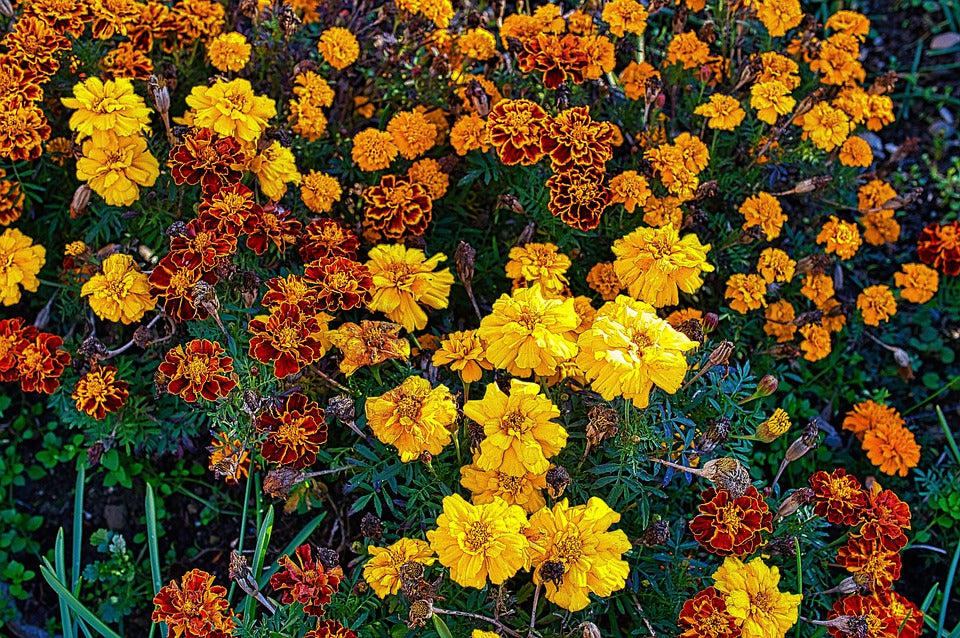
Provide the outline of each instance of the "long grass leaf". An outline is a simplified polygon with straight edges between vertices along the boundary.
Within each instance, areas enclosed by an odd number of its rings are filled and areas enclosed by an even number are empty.
[[[92,628],[105,638],[122,638],[119,634],[111,629],[91,611],[83,605],[57,577],[54,571],[46,560],[44,560],[45,565],[40,566],[41,573],[47,582],[59,596],[61,600],[65,600],[70,609]]]

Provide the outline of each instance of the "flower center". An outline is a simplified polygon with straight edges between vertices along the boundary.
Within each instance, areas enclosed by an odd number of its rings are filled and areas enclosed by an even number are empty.
[[[508,435],[516,437],[521,436],[529,430],[528,420],[525,415],[519,411],[515,411],[503,417],[502,422],[503,429]]]
[[[736,534],[742,528],[742,519],[739,513],[735,511],[732,507],[727,507],[719,511],[718,520],[719,525],[724,527],[731,533]]]
[[[568,536],[558,542],[556,546],[557,556],[562,562],[568,565],[579,560],[582,554],[582,540],[577,536]]]
[[[420,398],[408,395],[404,395],[397,403],[396,408],[396,415],[402,420],[409,420],[413,421],[419,418],[422,406],[422,402]]]
[[[286,443],[292,446],[303,445],[307,440],[306,434],[300,426],[299,422],[283,421],[278,429],[278,437]]]
[[[300,340],[299,337],[299,332],[297,328],[293,326],[284,326],[277,331],[275,337],[275,342],[281,350],[291,350],[295,349]]]
[[[493,537],[489,529],[489,525],[484,522],[478,521],[471,524],[471,525],[465,533],[464,541],[467,551],[476,554],[484,550]]]
[[[208,360],[205,358],[193,358],[187,363],[184,375],[189,378],[192,382],[201,382],[205,380],[209,373],[210,368]]]
[[[85,387],[87,395],[101,395],[106,388],[106,384],[98,377],[89,377],[86,382]]]

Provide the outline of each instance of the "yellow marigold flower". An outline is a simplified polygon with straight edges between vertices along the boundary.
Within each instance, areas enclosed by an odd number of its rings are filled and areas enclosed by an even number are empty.
[[[267,97],[255,95],[249,81],[245,79],[235,79],[227,82],[222,79],[210,86],[195,86],[185,100],[187,105],[194,109],[194,124],[199,127],[210,128],[222,136],[231,136],[246,142],[256,142],[267,127],[267,122],[276,115],[275,101]]]
[[[130,255],[117,253],[106,258],[101,265],[101,273],[95,275],[81,287],[81,296],[90,296],[90,305],[95,314],[102,319],[114,322],[121,322],[125,325],[139,321],[146,312],[154,308],[157,300],[150,293],[150,284],[147,276],[140,271]]]
[[[878,326],[881,321],[886,322],[896,313],[896,301],[889,287],[884,285],[875,285],[866,288],[858,295],[856,306],[862,312],[864,323],[870,326]]]
[[[138,186],[151,187],[159,175],[159,164],[149,151],[145,140],[139,136],[119,137],[111,132],[99,132],[93,137],[85,140],[82,147],[82,156],[77,160],[76,175],[79,180],[86,181],[92,190],[104,198],[107,204],[115,206],[128,206],[138,200],[140,192]]]
[[[217,35],[209,44],[207,48],[207,54],[213,66],[221,72],[231,71],[235,72],[243,69],[249,61],[252,48],[243,34],[236,32]]]
[[[839,154],[839,159],[844,166],[853,167],[869,167],[873,162],[874,157],[869,144],[862,137],[856,136],[850,136],[842,145]]]
[[[790,58],[773,51],[760,53],[761,69],[756,79],[756,83],[763,83],[777,81],[783,84],[787,91],[791,91],[799,86],[800,82],[798,64]]]
[[[781,282],[785,283],[790,281],[794,275],[797,262],[789,257],[785,251],[775,248],[767,248],[762,251],[758,260],[757,269],[759,273],[767,283]]]
[[[318,44],[318,50],[326,62],[338,70],[342,70],[357,60],[360,53],[359,41],[348,29],[340,27],[333,27],[326,30],[321,34]]]
[[[766,281],[761,275],[736,273],[729,277],[726,284],[725,298],[729,300],[730,308],[740,313],[744,314],[751,310],[755,310],[766,305],[765,295],[766,291]]]
[[[773,414],[757,426],[755,438],[761,442],[770,443],[789,431],[791,425],[791,421],[788,413],[781,408],[776,408]]]
[[[304,100],[308,100],[322,107],[331,107],[335,98],[335,92],[326,80],[316,73],[312,71],[307,71],[296,76],[293,91],[295,95]]]
[[[644,211],[643,222],[654,227],[661,228],[671,224],[674,228],[681,228],[683,221],[682,199],[673,196],[659,197],[651,195],[647,200],[644,206]]]
[[[790,90],[787,85],[778,80],[758,81],[751,88],[751,107],[756,110],[758,119],[770,125],[774,125],[778,117],[790,113],[796,104],[796,100],[790,95]]]
[[[516,246],[511,249],[509,255],[509,260],[506,265],[506,276],[514,280],[515,285],[529,286],[538,283],[545,295],[559,296],[570,283],[564,275],[572,263],[569,257],[558,252],[558,247],[554,244],[528,243],[521,246]]]
[[[700,273],[713,271],[714,267],[706,261],[706,255],[711,245],[702,245],[695,234],[688,234],[681,239],[678,232],[671,223],[662,228],[638,228],[633,232],[615,241],[612,250],[616,257],[614,265],[617,276],[633,297],[657,307],[676,305],[679,300],[679,290],[689,293],[695,292],[703,283]]]
[[[799,25],[802,21],[804,15],[799,0],[757,0],[754,4],[757,16],[767,29],[769,34],[774,37],[785,36],[787,31]]]
[[[703,317],[703,311],[693,308],[677,309],[671,313],[664,319],[669,325],[675,329],[677,329],[684,323],[690,320],[696,320],[702,323]]]
[[[463,383],[468,384],[482,379],[483,370],[492,370],[493,366],[485,358],[485,344],[476,334],[475,330],[448,333],[441,342],[440,347],[433,355],[432,362],[434,366],[447,366],[458,373]]]
[[[363,578],[381,600],[389,595],[394,595],[398,593],[402,584],[401,569],[404,564],[412,562],[427,566],[434,564],[436,560],[434,552],[426,541],[404,537],[386,547],[367,546],[367,550],[371,557],[363,566]]]
[[[595,264],[586,277],[586,281],[590,288],[598,293],[604,301],[610,301],[616,298],[623,289],[623,285],[618,278],[613,262],[602,262]]]
[[[818,274],[808,273],[805,279],[800,293],[812,301],[815,305],[819,306],[832,297],[835,293],[833,280],[830,276],[823,274]]]
[[[496,40],[494,35],[488,30],[481,28],[467,29],[457,39],[457,45],[463,55],[470,58],[481,61],[489,59],[496,55]]]
[[[798,621],[798,611],[803,595],[782,592],[778,589],[780,574],[777,567],[768,567],[759,556],[746,564],[736,557],[726,557],[722,565],[713,574],[715,588],[724,596],[728,613],[740,628],[742,638],[784,638],[787,631]]]
[[[428,259],[423,251],[398,244],[387,245],[379,245],[370,250],[367,265],[373,278],[374,290],[373,297],[368,307],[371,311],[382,312],[392,321],[398,323],[411,332],[423,329],[427,323],[427,317],[423,305],[435,309],[447,308],[450,288],[455,280],[448,267],[436,272],[437,265],[447,257],[442,253],[438,253]]]
[[[527,534],[530,539],[534,583],[545,585],[546,599],[569,611],[580,611],[590,603],[589,593],[604,597],[624,588],[630,565],[621,558],[632,546],[623,530],[609,530],[610,526],[620,520],[620,514],[614,511],[600,498],[591,497],[585,505],[570,507],[567,499],[562,500],[551,509],[542,509],[531,516]]]
[[[329,331],[326,335],[330,342],[342,351],[343,356],[339,368],[348,378],[362,366],[373,365],[392,359],[408,360],[410,355],[410,342],[406,339],[399,337],[399,331],[403,328],[396,324],[385,322],[363,320],[359,324],[343,323],[338,329]]]
[[[648,407],[650,390],[655,385],[670,394],[676,393],[683,381],[688,367],[684,354],[698,345],[658,317],[651,306],[620,295],[616,300],[605,303],[597,313],[590,328],[582,333],[578,339],[579,353],[577,363],[596,392],[609,401],[618,395],[631,400],[638,409]]]
[[[290,149],[281,145],[278,140],[273,140],[270,145],[255,156],[250,162],[249,169],[257,176],[261,191],[273,201],[279,201],[287,191],[287,183],[300,184],[301,178],[296,166],[294,155]]]
[[[463,156],[472,150],[479,149],[484,153],[489,149],[490,143],[487,134],[486,121],[477,114],[468,114],[460,117],[453,126],[450,133],[450,141],[457,154]]]
[[[708,44],[698,39],[697,34],[692,31],[675,34],[668,45],[667,58],[668,65],[681,64],[684,70],[693,69],[703,66],[709,61],[710,53]]]
[[[414,159],[431,149],[435,144],[437,136],[437,128],[424,114],[416,111],[401,111],[394,115],[387,125],[387,132],[391,134],[394,142],[401,156],[407,159]]]
[[[702,104],[695,109],[694,113],[701,116],[708,117],[707,126],[712,129],[732,131],[743,121],[745,114],[737,99],[727,95],[715,94],[710,96],[709,102]]]
[[[421,377],[412,376],[407,378],[398,386],[378,397],[367,398],[365,405],[367,420],[375,436],[384,443],[396,447],[402,462],[416,461],[425,452],[435,455],[439,454],[452,438],[451,428],[457,420],[457,405],[447,387],[442,385],[433,388],[428,380]]]
[[[540,393],[540,385],[511,378],[509,394],[505,394],[495,382],[487,385],[483,399],[468,401],[463,407],[464,416],[474,421],[483,429],[485,437],[480,444],[480,452],[475,461],[480,470],[499,470],[513,476],[520,476],[528,472],[535,474],[545,473],[549,467],[549,458],[555,456],[566,445],[567,431],[555,421],[560,415],[560,411],[547,397]]]
[[[95,75],[73,86],[73,97],[61,98],[61,102],[67,107],[75,110],[69,121],[69,128],[78,133],[80,137],[90,136],[97,132],[109,131],[121,137],[135,136],[149,129],[149,120],[151,111],[139,95],[135,94],[132,81],[126,78],[120,78],[103,82]]]
[[[84,241],[77,241],[69,242],[65,247],[64,252],[65,256],[72,257],[77,257],[82,255],[90,249]]]
[[[796,316],[795,310],[793,306],[789,301],[782,299],[774,302],[767,307],[764,315],[766,320],[763,329],[766,334],[775,338],[778,343],[784,343],[792,340],[797,330],[797,326],[793,323]]]
[[[909,470],[917,466],[920,458],[921,447],[917,444],[913,433],[904,426],[880,424],[864,433],[862,447],[867,453],[869,460],[885,474],[892,475],[897,474],[902,477],[906,477]]]
[[[476,334],[487,344],[486,359],[497,368],[505,370],[516,376],[527,377],[532,375],[549,376],[555,374],[560,363],[576,355],[577,347],[570,333],[575,330],[579,322],[575,312],[573,299],[545,298],[539,285],[535,284],[528,288],[517,288],[508,295],[504,294],[494,303],[490,314],[482,319]]]
[[[390,133],[371,128],[363,131],[354,136],[351,155],[354,162],[364,171],[376,171],[388,168],[399,152],[393,137]]]
[[[483,588],[488,581],[498,585],[515,575],[519,570],[527,565],[527,539],[521,532],[528,524],[522,507],[507,504],[503,499],[496,498],[490,503],[472,505],[457,494],[443,498],[443,513],[436,519],[437,529],[427,531],[427,537],[441,564],[450,569],[450,579],[463,587]]]
[[[14,228],[7,228],[0,236],[0,301],[6,306],[18,303],[21,298],[21,289],[31,292],[36,292],[39,286],[39,281],[36,276],[45,263],[46,249],[41,245],[34,245],[32,239]]]
[[[449,186],[449,175],[443,171],[441,164],[437,160],[430,158],[424,158],[413,163],[407,171],[407,176],[411,182],[420,184],[427,190],[430,197],[434,201],[443,197],[446,193]]]
[[[808,324],[799,328],[801,334],[803,338],[800,347],[803,352],[804,359],[811,362],[819,361],[829,355],[832,350],[832,345],[830,339],[830,333],[827,329],[820,325],[814,324]]]
[[[627,98],[634,100],[644,99],[646,92],[647,81],[653,78],[660,79],[660,74],[652,65],[647,62],[638,63],[632,60],[620,73],[619,77],[619,81],[623,86],[624,92]]]
[[[627,212],[633,213],[638,204],[642,209],[652,194],[647,178],[634,171],[625,171],[611,179],[609,186],[611,193],[611,202],[616,203],[622,203]]]
[[[312,170],[303,177],[300,190],[302,200],[309,210],[317,214],[327,213],[331,210],[334,203],[340,201],[343,191],[335,177]]]
[[[319,103],[306,98],[298,100],[291,100],[289,104],[290,112],[288,120],[292,125],[293,132],[310,141],[315,141],[321,138],[327,130],[328,120]]]
[[[894,407],[871,400],[866,400],[855,405],[852,410],[847,413],[842,425],[843,430],[851,431],[858,439],[862,441],[866,432],[877,427],[883,427],[887,429],[905,427],[905,422],[898,411]]]
[[[829,220],[822,228],[816,239],[817,244],[826,244],[824,251],[829,254],[834,253],[842,260],[850,259],[855,255],[862,243],[860,232],[855,223],[842,221],[835,216],[831,215]]]
[[[831,106],[825,102],[820,102],[800,118],[800,124],[803,130],[803,139],[809,138],[817,148],[829,152],[844,143],[853,129],[853,125],[846,114],[841,110]]]
[[[613,0],[604,4],[601,19],[608,24],[610,33],[618,37],[623,37],[627,33],[642,35],[647,26],[648,13],[645,7],[636,0]]]
[[[592,302],[590,298],[586,296],[581,295],[574,297],[574,309],[578,319],[578,325],[574,332],[578,335],[589,328],[592,324],[595,318],[597,310],[592,306]]]
[[[449,26],[451,20],[454,14],[454,10],[451,0],[419,0],[419,12],[425,17],[433,22],[438,28],[445,29]]]
[[[777,198],[765,192],[760,192],[754,196],[748,197],[739,208],[739,212],[744,216],[745,220],[742,229],[747,230],[753,227],[761,227],[768,241],[775,239],[780,235],[783,225],[787,220],[787,216],[783,213],[781,205]]]
[[[937,291],[939,279],[937,271],[922,264],[913,263],[901,265],[901,271],[894,274],[895,284],[900,289],[900,296],[907,301],[920,304],[925,303],[931,299]]]
[[[856,36],[861,40],[869,33],[870,27],[870,20],[862,14],[854,11],[846,10],[841,10],[830,16],[825,24],[826,28]]]
[[[546,472],[540,473],[528,472],[516,475],[497,469],[483,470],[475,463],[461,468],[461,485],[472,492],[472,501],[476,504],[492,503],[496,498],[501,498],[509,504],[521,506],[528,514],[536,511],[547,505],[542,490],[546,489]]]

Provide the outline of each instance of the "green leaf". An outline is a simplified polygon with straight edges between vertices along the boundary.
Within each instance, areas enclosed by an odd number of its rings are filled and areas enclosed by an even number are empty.
[[[437,632],[441,638],[453,638],[451,633],[448,627],[443,619],[439,615],[435,613],[432,617],[434,626]]]
[[[57,593],[61,600],[65,600],[70,609],[105,638],[122,638],[119,634],[111,629],[95,614],[84,606],[67,588],[57,577],[52,567],[47,560],[43,559],[44,564],[40,568],[41,573],[46,581]]]

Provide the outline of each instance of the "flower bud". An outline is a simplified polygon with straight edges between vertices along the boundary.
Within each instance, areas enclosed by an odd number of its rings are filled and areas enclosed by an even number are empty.
[[[781,408],[777,408],[771,416],[758,425],[755,435],[755,438],[764,443],[770,443],[789,431],[791,424],[789,415]]]
[[[702,322],[702,328],[705,335],[711,333],[718,327],[719,319],[718,315],[711,312],[709,312],[704,315]]]
[[[587,621],[580,623],[578,628],[582,630],[582,638],[602,638],[601,634],[598,627],[594,623]]]
[[[561,466],[555,466],[548,470],[545,478],[551,498],[556,499],[560,498],[565,490],[572,482],[572,480],[567,470]]]
[[[286,499],[290,491],[295,485],[301,481],[304,475],[298,470],[282,467],[270,471],[264,479],[262,488],[264,493],[272,498]]]
[[[779,383],[775,376],[767,374],[760,379],[756,388],[755,393],[758,397],[764,397],[772,395],[777,390]]]
[[[76,219],[82,215],[89,203],[92,191],[89,185],[82,183],[75,191],[72,198],[69,210],[71,219]]]
[[[378,540],[381,538],[384,531],[384,527],[382,522],[377,516],[372,513],[367,513],[362,517],[360,524],[360,530],[363,536],[372,540]]]
[[[796,557],[796,538],[792,536],[777,538],[772,540],[763,547],[762,552],[773,556],[782,556],[788,558]]]
[[[808,487],[804,487],[794,491],[792,494],[783,501],[777,511],[776,519],[784,518],[791,515],[797,511],[801,506],[809,504],[814,499],[814,492],[812,488]]]
[[[707,453],[711,452],[728,441],[731,422],[729,418],[721,416],[715,419],[711,418],[706,420],[707,430],[696,440],[696,451],[703,453]]]
[[[669,541],[670,535],[670,531],[669,522],[664,520],[659,520],[651,523],[643,532],[641,536],[635,543],[646,547],[663,546]]]

